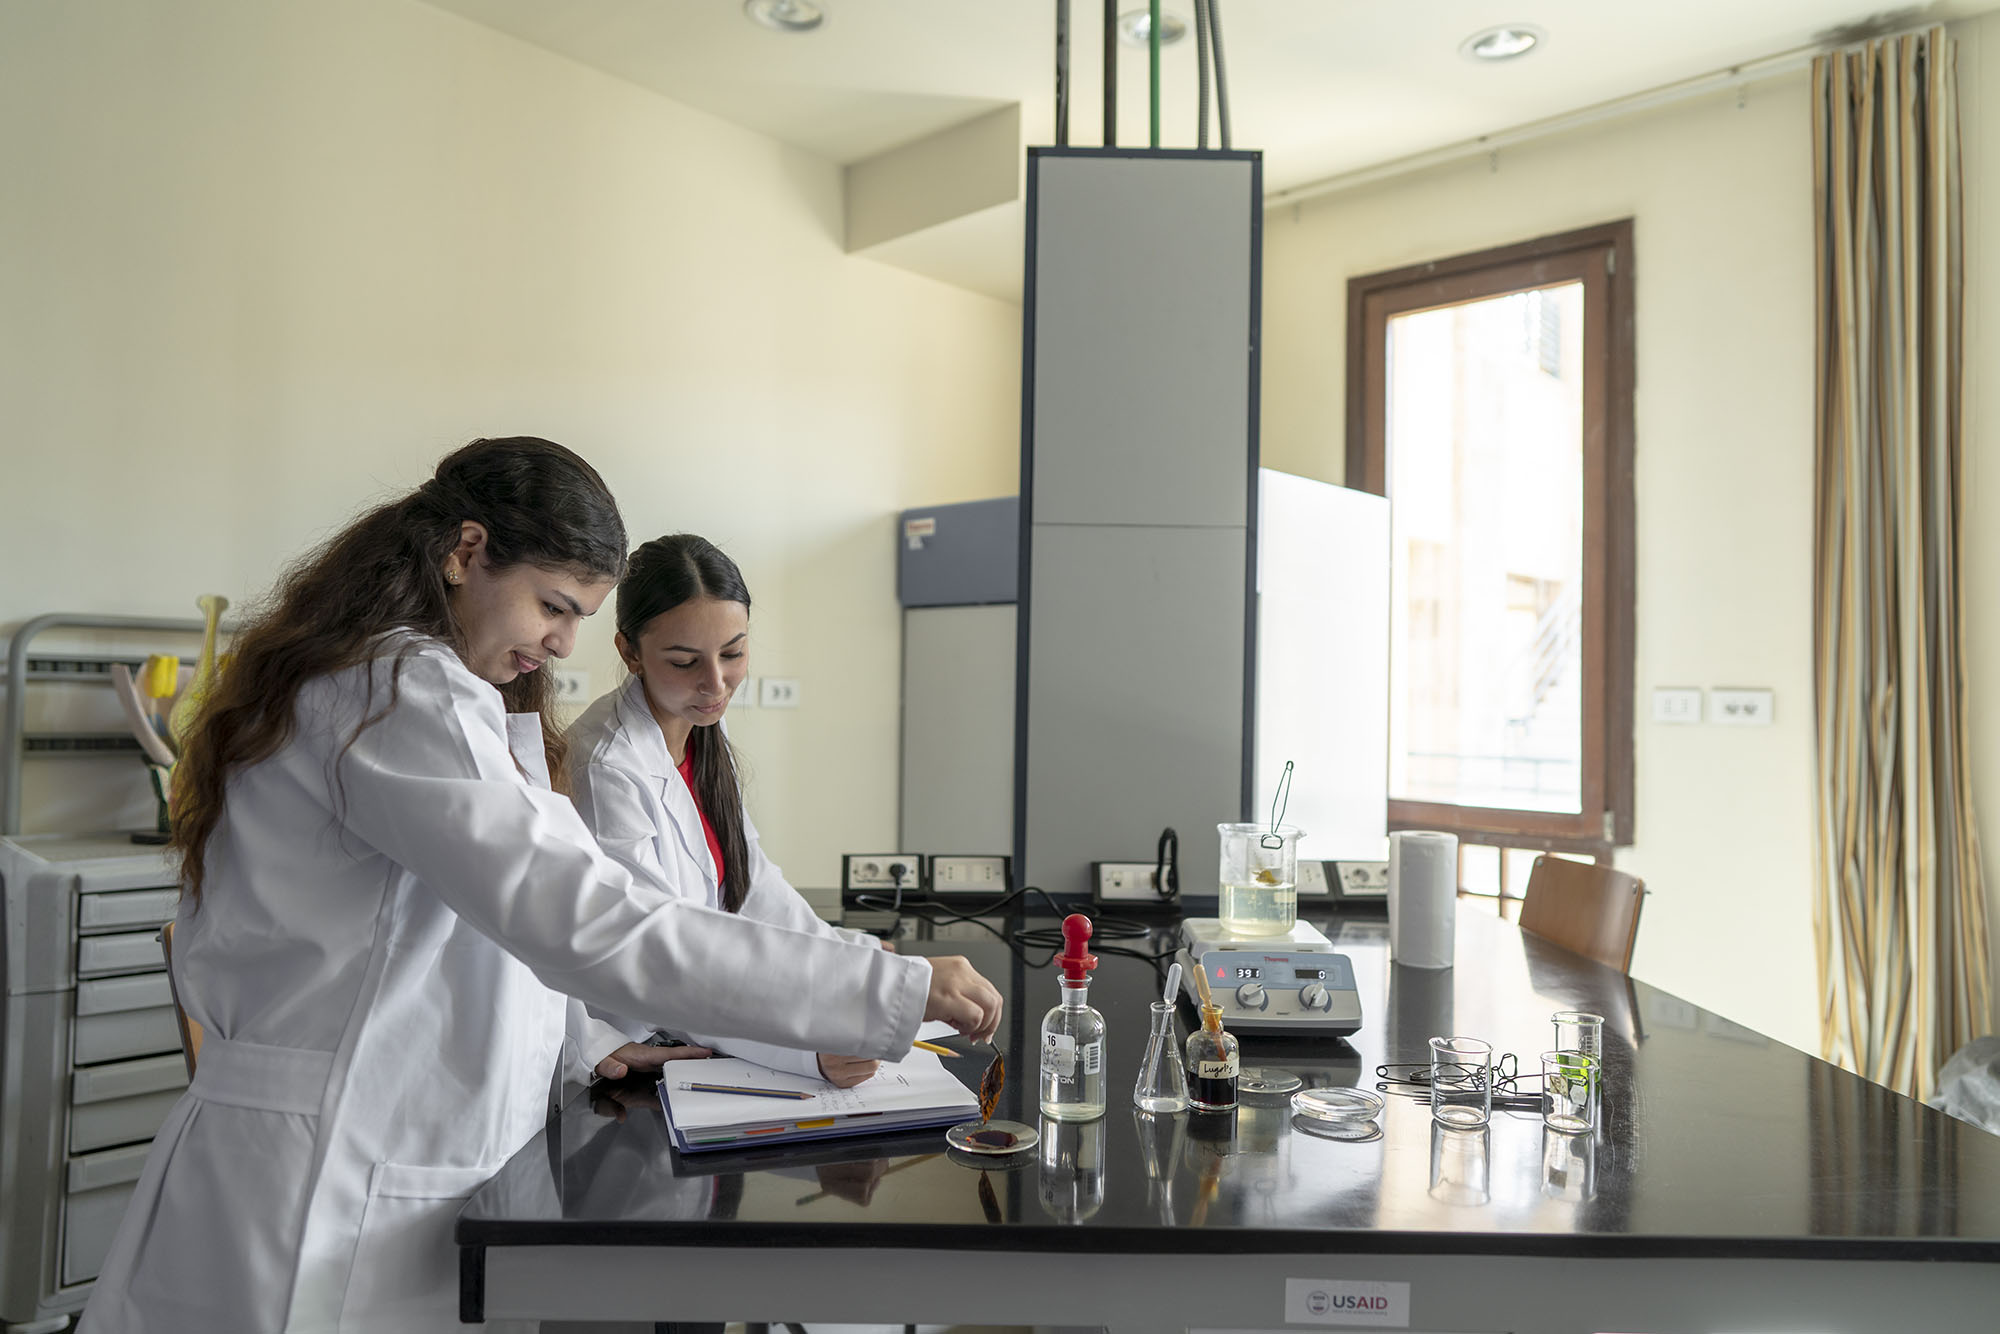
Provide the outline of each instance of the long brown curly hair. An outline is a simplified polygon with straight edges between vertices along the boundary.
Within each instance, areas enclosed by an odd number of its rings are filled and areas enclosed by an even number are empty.
[[[200,708],[174,772],[171,846],[179,853],[184,895],[199,905],[204,882],[206,846],[224,812],[226,784],[234,773],[273,755],[294,736],[296,696],[308,681],[368,661],[383,633],[408,628],[464,652],[465,644],[444,576],[444,560],[458,545],[464,522],[479,522],[487,531],[485,558],[500,571],[523,563],[593,579],[617,579],[625,569],[626,534],[616,503],[597,472],[572,451],[545,439],[518,437],[476,440],[442,459],[432,479],[400,499],[368,512],[285,573],[258,615],[234,638],[230,662]],[[566,744],[550,713],[555,696],[551,672],[531,672],[499,687],[507,711],[541,713],[551,779],[566,787]],[[385,704],[365,714],[347,744],[396,706],[403,658],[415,645],[400,652]]]

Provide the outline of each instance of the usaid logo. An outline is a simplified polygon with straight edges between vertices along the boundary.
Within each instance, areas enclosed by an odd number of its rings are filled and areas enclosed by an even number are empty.
[[[1410,1316],[1410,1287],[1409,1283],[1287,1279],[1286,1316],[1288,1323],[1314,1323],[1348,1326],[1408,1327]]]

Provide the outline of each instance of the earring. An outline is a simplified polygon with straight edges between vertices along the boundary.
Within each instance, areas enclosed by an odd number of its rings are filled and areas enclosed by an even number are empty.
[[[457,571],[448,569],[444,574],[448,582],[455,585],[460,582],[460,576]]]

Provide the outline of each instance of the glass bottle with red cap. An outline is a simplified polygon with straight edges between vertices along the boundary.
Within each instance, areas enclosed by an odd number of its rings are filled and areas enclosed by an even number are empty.
[[[1042,1115],[1057,1121],[1087,1121],[1101,1116],[1105,1109],[1105,1021],[1100,1013],[1088,1005],[1088,974],[1099,960],[1085,949],[1093,928],[1087,916],[1073,913],[1062,921],[1064,948],[1054,961],[1061,968],[1060,1003],[1046,1014],[1041,1027],[1040,1054],[1040,1104]]]

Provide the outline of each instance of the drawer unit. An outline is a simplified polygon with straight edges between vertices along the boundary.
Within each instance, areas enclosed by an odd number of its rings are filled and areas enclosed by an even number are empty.
[[[179,1053],[79,1070],[71,1079],[71,1115],[68,1147],[72,1154],[124,1145],[141,1144],[151,1139],[187,1085],[186,1065]]]
[[[52,1321],[82,1308],[139,1177],[151,1139],[186,1088],[187,1074],[157,929],[177,912],[179,893],[170,863],[159,850],[133,845],[124,835],[0,837],[0,1026],[0,1305],[0,1327]]]
[[[98,1275],[135,1188],[135,1182],[109,1186],[67,1196],[65,1200],[61,1253],[61,1284],[66,1287],[90,1282]]]
[[[181,1095],[180,1089],[120,1099],[105,1103],[73,1108],[68,1148],[73,1153],[150,1142]]]
[[[120,974],[163,970],[164,958],[156,930],[141,931],[82,937],[77,941],[77,975],[79,980]]]
[[[149,974],[93,980],[80,983],[76,989],[76,1012],[79,1017],[153,1008],[172,1004],[171,988],[165,971],[160,971]]]
[[[121,892],[87,893],[80,896],[77,924],[79,932],[123,931],[139,927],[156,928],[174,917],[178,907],[179,892],[178,888],[156,888]]]
[[[170,1004],[165,1007],[77,1018],[74,1027],[73,1064],[82,1066],[180,1050],[180,1034],[175,1014]]]
[[[79,1066],[179,1050],[180,1041],[168,977],[162,972],[87,981],[76,987],[73,1062]]]

